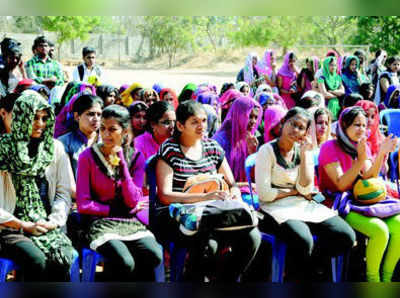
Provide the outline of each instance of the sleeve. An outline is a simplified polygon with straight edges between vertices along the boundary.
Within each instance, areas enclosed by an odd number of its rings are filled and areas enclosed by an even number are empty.
[[[12,186],[12,185],[12,181],[10,176],[7,172],[1,171],[0,172],[0,192],[2,195],[0,198],[0,224],[13,220],[15,218],[12,213],[13,213],[13,209],[15,208],[15,192]],[[8,201],[8,205],[7,203],[6,201]]]
[[[75,67],[73,71],[72,76],[73,81],[79,82],[80,81],[81,81],[79,76],[78,67]]]
[[[84,151],[79,157],[78,163],[77,178],[77,185],[76,200],[79,213],[93,215],[104,216],[108,216],[110,208],[109,205],[104,204],[94,201],[91,197],[91,168],[88,151]]]
[[[164,161],[172,168],[174,168],[173,167],[172,163],[170,159],[169,152],[170,152],[172,148],[170,148],[170,141],[167,141],[160,145],[159,150],[157,154],[159,158],[160,158]]]
[[[274,160],[273,162],[273,152],[271,146],[268,144],[264,144],[260,149],[257,154],[255,168],[255,176],[256,188],[260,201],[267,202],[272,202],[276,197],[278,193],[278,189],[272,188],[271,183],[271,179]]]
[[[296,183],[296,188],[299,193],[303,195],[307,195],[311,193],[314,188],[314,179],[311,179],[310,183],[306,186],[304,186],[300,185],[299,181],[300,176],[299,174]],[[309,177],[314,177],[314,161],[313,152],[309,150],[306,154],[306,170],[308,173]]]
[[[60,63],[56,61],[54,61],[55,63],[55,73],[54,75],[56,76],[57,80],[55,84],[57,85],[55,86],[60,86],[64,85],[64,76],[62,68]]]
[[[145,171],[145,160],[144,156],[140,151],[136,151],[135,154],[138,154],[138,156],[134,165],[130,170],[130,173],[132,177],[132,179],[134,183],[137,187],[141,188],[143,187]]]
[[[72,206],[71,195],[72,191],[76,188],[75,182],[72,170],[68,156],[65,152],[61,143],[59,143],[60,147],[56,149],[59,155],[56,162],[56,190],[55,197],[52,204],[51,208],[51,212],[48,217],[49,221],[54,223],[61,227],[65,225]]]
[[[33,58],[26,63],[26,71],[28,78],[32,79],[38,83],[39,84],[41,84],[43,82],[43,78],[36,76],[34,69],[34,63]]]
[[[137,186],[134,182],[131,175],[130,176],[129,168],[125,160],[124,155],[122,149],[119,153],[120,163],[122,169],[123,175],[123,176],[121,184],[122,188],[122,195],[125,203],[128,207],[133,208],[134,208],[141,197],[143,196],[142,193],[141,187]]]
[[[214,145],[213,147],[216,155],[216,168],[219,169],[222,164],[223,161],[225,157],[225,152],[224,150],[217,141],[213,140],[212,141]]]

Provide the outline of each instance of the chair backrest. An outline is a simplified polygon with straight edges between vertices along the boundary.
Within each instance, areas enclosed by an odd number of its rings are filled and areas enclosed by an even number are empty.
[[[252,205],[254,204],[254,200],[252,188],[251,172],[255,165],[256,161],[257,153],[253,153],[246,158],[245,163],[245,171],[247,180],[249,184],[249,188],[252,201]]]
[[[155,216],[155,212],[157,196],[156,177],[156,164],[158,159],[157,155],[153,155],[146,160],[146,174],[147,182],[149,186],[149,222],[150,228],[154,222]]]
[[[382,124],[386,124],[388,128],[388,134],[393,134],[398,137],[400,137],[400,109],[387,109],[380,112],[380,120]]]

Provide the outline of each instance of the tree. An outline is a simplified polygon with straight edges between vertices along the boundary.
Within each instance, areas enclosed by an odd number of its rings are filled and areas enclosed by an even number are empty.
[[[274,35],[270,23],[271,17],[238,17],[233,28],[234,31],[229,35],[232,42],[240,46],[267,46],[272,40]]]
[[[389,55],[394,55],[400,52],[400,38],[398,34],[400,30],[400,16],[391,16],[369,17],[359,16],[361,17],[351,17],[356,20],[356,22],[358,29],[357,33],[354,37],[353,42],[360,44],[371,44],[371,50],[375,51],[381,48],[385,49]]]
[[[193,24],[192,17],[174,16],[145,16],[141,24],[138,25],[139,32],[149,40],[150,48],[150,57],[152,58],[157,51],[159,54],[166,53],[168,56],[168,64],[170,68],[175,61],[178,51],[189,48],[190,46],[195,47],[195,36],[196,36]]]
[[[60,60],[60,51],[61,47],[64,42],[78,38],[82,40],[86,40],[91,32],[92,32],[97,28],[99,28],[102,23],[103,18],[99,16],[91,16],[93,17],[85,16],[41,16],[43,17],[38,17],[41,25],[44,30],[48,31],[55,32],[57,36],[58,52],[59,58]]]

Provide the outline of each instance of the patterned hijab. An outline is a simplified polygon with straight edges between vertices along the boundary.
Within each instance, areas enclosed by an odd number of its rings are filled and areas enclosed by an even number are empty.
[[[273,50],[266,50],[264,53],[263,59],[259,60],[256,66],[257,71],[261,74],[265,74],[269,76],[271,76],[272,72],[271,61],[271,57],[274,53]]]
[[[336,72],[336,67],[331,74],[329,70],[329,65],[332,61],[336,62],[336,58],[331,56],[328,57],[323,60],[323,75],[325,79],[325,82],[329,88],[329,90],[335,90],[339,88],[341,83],[341,79],[339,75]]]
[[[253,52],[250,52],[246,58],[244,69],[244,81],[249,84],[253,82],[255,78],[254,78],[253,59],[254,58],[256,58],[258,62],[258,59],[259,61],[257,54]]]
[[[53,135],[55,119],[54,113],[50,105],[45,101],[41,95],[34,91],[28,90],[22,93],[15,103],[13,110],[13,118],[11,128],[12,133],[3,135],[0,139],[0,169],[11,173],[13,185],[15,189],[16,197],[16,208],[14,213],[16,217],[24,221],[29,221],[36,222],[39,220],[47,220],[47,213],[37,185],[36,179],[44,176],[46,169],[54,159],[54,144]],[[73,251],[70,240],[66,236],[60,229],[55,229],[39,236],[29,236],[32,240],[46,255],[46,256],[54,261],[68,266],[72,263]],[[47,122],[38,146],[37,154],[33,157],[29,157],[29,151],[28,146],[31,142],[32,126],[36,112],[44,109],[48,114]]]

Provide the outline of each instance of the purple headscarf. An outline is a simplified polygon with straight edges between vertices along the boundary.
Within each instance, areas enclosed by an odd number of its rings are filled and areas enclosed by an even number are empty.
[[[218,106],[219,100],[218,96],[216,94],[209,92],[205,92],[203,93],[202,93],[197,96],[197,100],[199,103],[206,104],[210,105],[214,107]]]
[[[236,99],[243,96],[238,90],[234,89],[228,89],[219,99],[219,101],[222,109],[223,108],[225,107],[223,106],[233,99]]]
[[[288,77],[292,79],[294,79],[296,76],[295,72],[290,68],[289,63],[290,59],[289,57],[293,54],[294,54],[293,52],[288,52],[285,56],[284,58],[284,62],[280,69],[279,68],[278,74],[280,74],[282,76]]]
[[[283,118],[286,115],[287,111],[286,109],[279,105],[274,105],[267,107],[269,108],[265,110],[264,115],[264,139],[265,143],[272,141],[272,140],[276,137],[271,134],[273,130],[276,126]]]
[[[262,109],[259,103],[250,97],[243,96],[235,100],[228,113],[220,129],[216,133],[213,138],[218,142],[225,151],[227,160],[232,170],[234,176],[236,180],[241,182],[246,181],[244,162],[248,155],[246,139],[247,133],[247,128],[250,114],[254,108],[259,108],[258,118],[255,126],[250,133],[254,135],[262,119]]]

